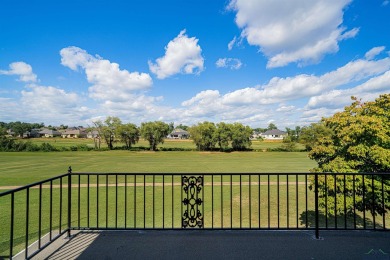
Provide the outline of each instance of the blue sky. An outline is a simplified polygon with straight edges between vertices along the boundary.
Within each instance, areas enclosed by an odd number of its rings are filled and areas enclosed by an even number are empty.
[[[125,122],[137,123],[159,120],[190,125],[206,120],[216,122],[238,122],[255,127],[266,127],[271,121],[281,128],[306,125],[331,115],[351,103],[350,97],[354,95],[364,100],[374,100],[378,95],[390,92],[390,3],[386,0],[328,0],[266,1],[262,0],[134,1],[73,1],[31,1],[5,0],[0,2],[0,121],[43,122],[47,125],[90,125],[92,121],[110,116],[118,116]]]

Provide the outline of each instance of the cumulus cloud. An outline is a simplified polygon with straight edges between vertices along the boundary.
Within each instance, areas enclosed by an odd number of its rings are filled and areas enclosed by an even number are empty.
[[[73,70],[80,68],[84,70],[89,83],[93,84],[89,89],[90,97],[100,100],[114,100],[123,101],[129,98],[133,91],[148,89],[152,84],[152,79],[148,73],[130,72],[126,70],[120,69],[119,64],[104,59],[98,56],[92,56],[82,49],[77,47],[72,46],[63,49],[60,51],[61,59],[61,64]]]
[[[193,118],[201,121],[202,117],[206,120],[211,118],[216,121],[238,121],[253,125],[258,120],[271,120],[276,118],[285,125],[304,124],[318,121],[324,116],[328,116],[340,110],[346,105],[350,104],[350,96],[355,95],[366,100],[372,100],[380,94],[390,90],[390,57],[377,60],[360,59],[352,61],[337,69],[320,75],[310,75],[302,74],[292,77],[275,77],[263,85],[239,89],[224,94],[217,90],[203,90],[182,103],[183,110],[181,114],[184,118]],[[306,107],[301,102],[301,108],[290,103],[296,100],[304,100],[309,99]]]
[[[155,63],[148,61],[150,71],[156,75],[158,79],[163,79],[171,76],[178,73],[190,74],[194,74],[199,73],[204,70],[204,59],[201,54],[202,50],[198,43],[198,39],[194,37],[189,38],[186,34],[186,30],[182,30],[177,37],[170,41],[165,48],[165,55],[157,59]]]
[[[86,107],[82,105],[83,101],[77,93],[69,92],[59,88],[50,86],[41,86],[33,84],[27,87],[26,90],[21,91],[20,105],[24,108],[24,113],[27,114],[30,119],[39,122],[44,121],[53,123],[76,122],[80,122],[83,118],[88,116],[90,112]]]
[[[242,64],[242,63],[239,59],[235,58],[219,58],[216,62],[216,67],[219,68],[229,68],[232,70],[237,70],[241,68]]]
[[[25,82],[36,82],[37,80],[37,75],[33,73],[31,65],[28,64],[24,62],[14,62],[10,64],[9,65],[9,70],[0,70],[0,74],[7,75],[15,75],[19,76],[19,80]]]
[[[390,91],[390,70],[378,76],[371,78],[365,82],[355,87],[347,89],[335,90],[330,91],[310,98],[306,108],[310,109],[322,107],[333,108],[337,108],[345,106],[351,103],[350,96],[356,96],[365,100],[372,100],[376,97],[381,93],[388,92]]]
[[[343,20],[343,10],[352,0],[303,0],[299,2],[279,0],[273,1],[241,0],[232,0],[227,8],[236,11],[236,17],[235,21],[238,27],[242,29],[241,37],[245,37],[249,44],[260,47],[260,49],[269,59],[267,67],[271,68],[276,67],[281,67],[293,62],[298,62],[301,64],[319,62],[325,54],[337,52],[339,48],[337,42],[355,36],[359,30],[355,28],[348,31],[342,26]]]

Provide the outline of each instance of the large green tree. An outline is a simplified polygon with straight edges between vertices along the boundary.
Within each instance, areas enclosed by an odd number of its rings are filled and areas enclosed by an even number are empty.
[[[310,158],[316,160],[319,165],[311,171],[319,173],[378,173],[390,172],[390,94],[385,94],[373,101],[364,103],[353,97],[353,103],[349,106],[345,107],[344,111],[337,113],[331,117],[322,119],[322,123],[331,133],[318,139],[309,154]],[[368,210],[373,214],[382,214],[390,208],[390,176],[368,175],[357,174],[353,176],[348,175],[346,178],[341,174],[325,179],[325,175],[319,175],[320,205],[325,206],[326,203],[330,213],[344,213],[344,204],[342,200],[344,196],[332,196],[346,194],[347,200],[346,207],[347,213],[351,213],[354,207],[361,211]],[[352,200],[353,194],[356,200],[354,204]],[[382,197],[382,178],[384,188]]]
[[[140,133],[139,129],[136,125],[131,123],[126,123],[128,124],[123,124],[119,125],[116,129],[116,135],[125,145],[127,149],[130,149],[132,145],[136,144],[139,140]]]
[[[221,122],[217,124],[216,127],[214,134],[215,141],[216,141],[221,151],[227,150],[229,146],[229,142],[231,141],[232,137],[232,126],[231,124],[227,124],[223,122]]]
[[[250,148],[251,144],[251,142],[250,138],[252,134],[253,130],[248,126],[244,126],[243,124],[239,123],[235,123],[231,125],[231,132],[232,132],[231,136],[232,146],[233,150],[238,151],[246,150]]]
[[[169,133],[169,125],[163,122],[159,121],[154,121],[156,122],[146,122],[141,124],[140,132],[142,137],[149,142],[150,148],[150,149],[154,151],[157,149],[157,145],[161,143],[164,143],[164,140]]]
[[[190,127],[189,130],[190,135],[198,150],[205,151],[213,150],[215,146],[217,141],[215,137],[216,133],[216,127],[214,123],[205,121],[206,122],[200,123],[196,125]]]
[[[100,138],[103,138],[107,145],[110,150],[114,149],[113,148],[113,145],[115,138],[116,129],[122,124],[121,120],[117,117],[113,117],[109,116],[103,121],[99,120],[92,123],[94,124],[96,130],[98,131]]]
[[[307,151],[311,151],[318,141],[323,138],[327,136],[330,136],[332,132],[331,128],[327,127],[324,122],[321,122],[317,123],[312,123],[311,125],[303,127],[300,132],[299,141],[300,143],[304,144]]]

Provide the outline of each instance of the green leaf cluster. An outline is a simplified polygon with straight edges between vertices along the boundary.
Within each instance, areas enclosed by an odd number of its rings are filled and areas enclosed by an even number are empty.
[[[314,125],[301,135],[310,143],[311,149],[308,156],[317,162],[318,166],[314,168],[311,172],[324,173],[340,173],[336,175],[332,174],[333,178],[319,178],[320,206],[328,208],[328,212],[333,214],[340,213],[348,214],[355,210],[363,211],[368,210],[374,215],[378,214],[383,215],[390,207],[390,174],[380,175],[370,175],[358,174],[345,176],[341,173],[390,173],[390,94],[384,94],[372,102],[363,102],[352,96],[353,103],[342,111],[335,114],[331,117],[322,119],[320,124]],[[319,137],[310,139],[310,133],[321,133]],[[342,201],[346,195],[346,202]],[[354,203],[351,199],[356,198]]]
[[[215,124],[214,123],[205,121],[189,128],[190,135],[198,150],[205,151],[209,151],[214,150],[217,145],[221,151],[226,151],[230,149],[236,151],[241,151],[249,149],[251,145],[250,137],[251,137],[253,130],[249,126],[245,126],[240,123],[236,123],[230,124],[222,122]]]

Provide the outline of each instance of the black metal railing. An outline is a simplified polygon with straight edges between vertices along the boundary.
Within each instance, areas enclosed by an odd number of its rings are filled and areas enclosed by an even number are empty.
[[[26,259],[31,258],[55,240],[66,233],[70,236],[72,230],[127,230],[150,229],[175,230],[202,229],[230,230],[241,229],[249,230],[278,229],[313,230],[316,238],[319,238],[319,231],[332,229],[339,230],[359,229],[364,230],[388,230],[389,217],[390,181],[389,174],[323,174],[303,173],[229,174],[225,173],[213,174],[190,173],[186,174],[80,173],[72,173],[71,170],[66,174],[9,191],[0,194],[0,258],[12,258],[16,252],[21,252]]]

